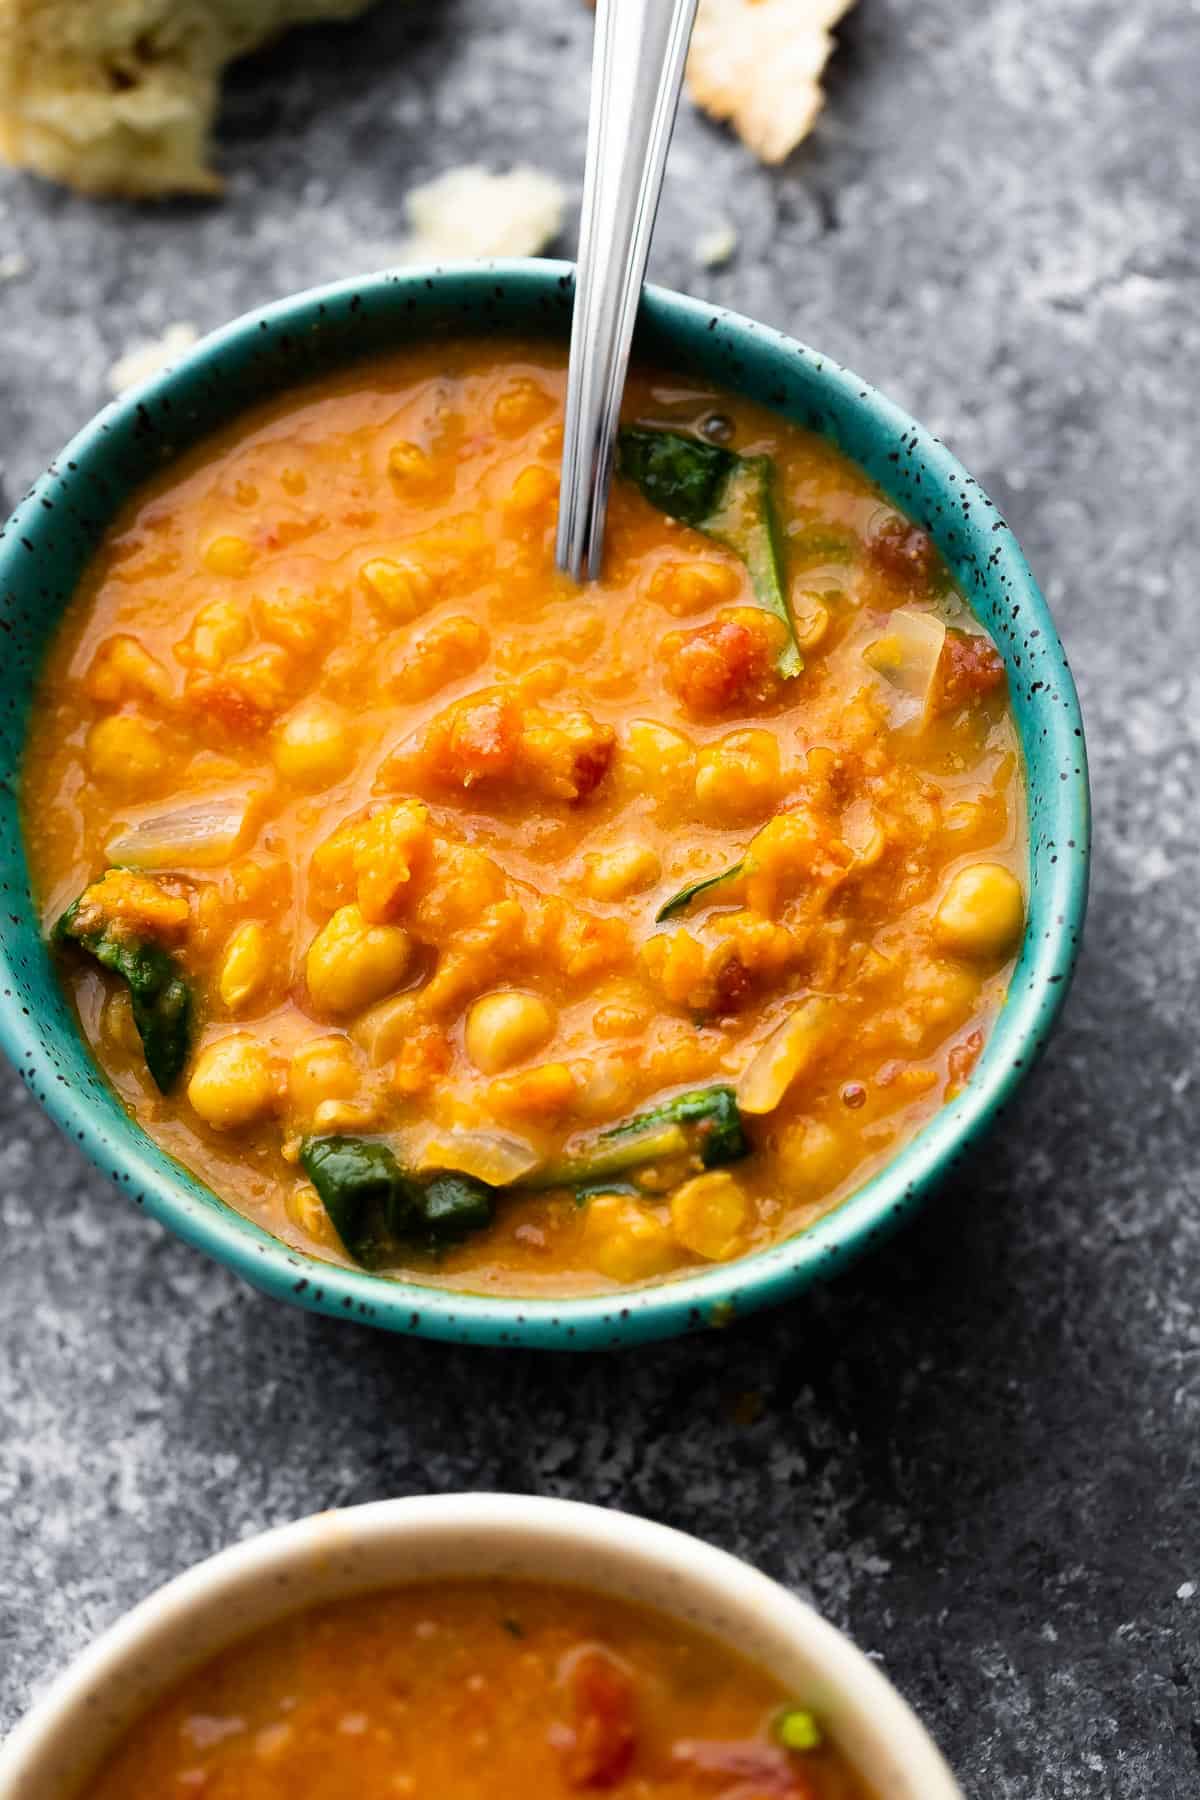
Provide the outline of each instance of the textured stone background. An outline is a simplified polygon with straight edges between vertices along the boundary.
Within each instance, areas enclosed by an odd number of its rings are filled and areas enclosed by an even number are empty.
[[[1200,1786],[1200,1542],[1197,1535],[1200,1237],[1194,1074],[1200,955],[1196,928],[1200,625],[1195,586],[1200,10],[1193,0],[863,0],[845,28],[820,129],[784,171],[764,172],[727,136],[687,116],[677,138],[654,261],[656,275],[789,328],[879,382],[949,440],[1006,510],[1046,585],[1080,677],[1093,759],[1098,845],[1087,948],[1061,1032],[1001,1140],[897,1242],[821,1292],[725,1334],[616,1358],[561,1360],[402,1343],[271,1305],[133,1214],[8,1081],[0,1146],[0,1719],[8,1723],[61,1663],[158,1581],[231,1540],[319,1507],[414,1491],[493,1487],[585,1497],[670,1520],[743,1554],[806,1593],[877,1655],[930,1722],[973,1796],[1010,1800],[1194,1796]],[[0,466],[11,497],[105,396],[105,371],[128,343],[183,318],[206,328],[280,292],[387,261],[407,185],[466,157],[537,160],[579,186],[590,18],[574,0],[458,0],[412,8],[385,2],[356,29],[305,33],[236,72],[223,117],[224,204],[154,209],[94,205],[18,178],[0,183],[0,253],[21,252],[28,268],[1,283]],[[694,240],[722,216],[737,222],[742,249],[720,274],[696,267]]]

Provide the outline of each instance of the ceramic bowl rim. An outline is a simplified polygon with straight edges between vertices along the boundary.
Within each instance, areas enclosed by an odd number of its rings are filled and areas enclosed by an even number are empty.
[[[145,1135],[133,1120],[99,1122],[91,1094],[55,1078],[39,1026],[10,998],[0,997],[0,1044],[60,1127],[102,1168],[112,1170],[113,1152],[105,1131],[119,1130],[121,1176],[151,1216],[264,1291],[318,1312],[430,1338],[486,1345],[589,1349],[660,1339],[717,1324],[781,1300],[840,1266],[908,1214],[958,1155],[989,1126],[1042,1048],[1065,998],[1086,906],[1090,821],[1086,755],[1076,691],[1050,613],[1018,546],[995,513],[997,537],[988,561],[1054,661],[1055,704],[1045,703],[1043,735],[1075,770],[1055,796],[1055,822],[1075,851],[1047,868],[1049,929],[1023,958],[1003,1012],[1008,1029],[1003,1046],[994,1030],[973,1079],[886,1166],[810,1229],[764,1250],[654,1285],[567,1298],[496,1296],[391,1279],[321,1261],[276,1239],[231,1207],[188,1193],[186,1172],[166,1174],[149,1160]],[[0,586],[21,586],[20,539],[35,545],[48,524],[47,495],[61,491],[64,469],[82,472],[104,459],[107,432],[165,398],[198,370],[267,333],[296,328],[359,298],[399,307],[406,292],[446,289],[486,296],[502,282],[529,304],[531,335],[549,335],[535,303],[568,292],[573,270],[567,263],[529,260],[426,267],[341,281],[288,296],[243,315],[195,344],[175,365],[121,396],[85,425],[18,506],[0,538]],[[675,291],[648,287],[643,310],[659,332],[728,332],[744,359],[799,358],[823,390],[916,456],[930,486],[958,499],[968,489],[985,508],[992,504],[945,446],[900,408],[851,372],[777,330]],[[14,959],[22,930],[0,915],[0,987],[14,985]],[[353,363],[345,357],[328,361],[329,369]]]
[[[71,1743],[103,1705],[106,1687],[120,1688],[138,1667],[153,1667],[167,1644],[185,1642],[194,1621],[207,1636],[207,1618],[218,1606],[229,1616],[231,1644],[247,1634],[237,1623],[239,1601],[271,1589],[287,1589],[287,1602],[268,1605],[268,1616],[282,1618],[326,1597],[321,1587],[335,1557],[352,1558],[353,1578],[333,1592],[369,1592],[404,1580],[382,1572],[373,1583],[368,1566],[401,1551],[419,1560],[422,1548],[447,1557],[434,1580],[453,1576],[453,1542],[471,1542],[467,1574],[503,1573],[506,1551],[581,1547],[622,1566],[632,1584],[640,1578],[660,1584],[650,1606],[686,1620],[695,1617],[710,1636],[723,1637],[710,1616],[718,1605],[727,1619],[756,1622],[762,1635],[785,1639],[816,1664],[850,1717],[886,1750],[920,1800],[962,1800],[961,1790],[923,1723],[880,1668],[846,1635],[799,1597],[743,1560],[681,1530],[614,1509],[566,1499],[477,1492],[393,1498],[312,1515],[256,1534],[192,1565],[126,1611],[54,1678],[0,1748],[0,1785],[5,1793],[39,1793],[38,1776],[60,1742]]]

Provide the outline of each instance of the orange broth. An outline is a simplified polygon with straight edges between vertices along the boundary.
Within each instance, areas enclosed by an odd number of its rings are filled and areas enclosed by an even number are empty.
[[[831,444],[739,399],[643,372],[629,382],[625,416],[771,456],[800,675],[778,673],[785,627],[758,604],[744,564],[710,535],[665,515],[623,476],[614,483],[603,580],[580,590],[553,569],[565,357],[543,345],[462,343],[357,367],[257,410],[179,461],[124,507],[68,610],[41,674],[22,780],[26,841],[47,930],[85,889],[85,923],[168,955],[192,991],[192,1031],[178,1079],[159,1091],[120,975],[65,945],[61,971],[96,1059],[144,1129],[225,1200],[293,1246],[472,1291],[550,1296],[614,1288],[733,1258],[801,1231],[864,1182],[967,1080],[1004,996],[1020,939],[1027,853],[1020,754],[999,657],[952,586],[932,544]],[[490,1189],[490,1222],[438,1248],[416,1230],[351,1239],[314,1183],[306,1147],[336,1139],[387,1147],[404,1171],[458,1170]],[[577,1172],[614,1126],[681,1093],[733,1090],[746,1156],[725,1156],[707,1122],[658,1131],[655,1156],[599,1180],[553,1179],[556,1163]],[[742,871],[657,918],[679,890],[742,863]]]
[[[267,1629],[194,1671],[148,1712],[83,1789],[83,1800],[362,1800],[404,1800],[453,1795],[458,1800],[518,1800],[600,1794],[655,1800],[869,1800],[868,1792],[817,1718],[807,1715],[822,1741],[814,1749],[789,1751],[779,1741],[782,1720],[804,1704],[766,1673],[723,1646],[658,1614],[580,1590],[518,1582],[464,1580],[392,1590],[311,1610]]]

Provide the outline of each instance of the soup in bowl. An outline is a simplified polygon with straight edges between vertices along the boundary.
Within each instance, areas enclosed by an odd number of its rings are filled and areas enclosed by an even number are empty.
[[[1082,897],[1085,781],[1069,677],[1027,679],[1014,640],[1022,605],[1025,658],[1058,658],[1028,572],[994,530],[980,561],[981,501],[965,480],[950,517],[912,440],[870,461],[849,425],[880,430],[891,409],[785,344],[719,318],[666,362],[654,341],[628,388],[602,580],[577,589],[552,566],[565,351],[493,325],[359,360],[277,393],[212,431],[191,419],[162,471],[113,498],[40,665],[22,773],[24,833],[42,933],[86,1039],[120,1100],[164,1153],[306,1265],[301,1298],[397,1291],[421,1294],[414,1322],[512,1319],[515,1300],[555,1337],[610,1318],[611,1296],[637,1297],[640,1326],[698,1321],[721,1272],[719,1307],[811,1258],[794,1251],[889,1176],[926,1127],[987,1116],[989,1041],[1006,1021],[1040,1039],[1060,995]],[[1062,902],[1047,927],[1029,839],[1042,788],[1067,825],[1042,873]],[[722,327],[764,359],[757,383],[717,354]],[[789,352],[808,408],[761,384]],[[1013,982],[1036,1002],[1022,1026],[1012,1018]],[[1035,1045],[992,1070],[1002,1089]],[[1075,761],[1049,781],[1048,743]],[[1049,720],[1031,746],[1022,710]]]
[[[199,1566],[141,1605],[65,1674],[0,1752],[0,1775],[14,1800],[150,1800],[196,1793],[211,1800],[463,1793],[499,1800],[531,1791],[554,1800],[595,1793],[658,1800],[959,1800],[959,1790],[924,1730],[878,1669],[805,1605],[736,1560],[673,1531],[591,1506],[492,1494],[394,1501],[316,1517],[241,1545]]]

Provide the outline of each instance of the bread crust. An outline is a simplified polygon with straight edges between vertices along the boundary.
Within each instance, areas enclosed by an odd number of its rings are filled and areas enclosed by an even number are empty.
[[[370,0],[0,0],[0,159],[92,195],[142,197],[181,193],[208,195],[220,192],[221,180],[211,163],[211,133],[223,67],[294,24],[347,18],[365,9]]]
[[[694,101],[715,119],[729,122],[745,144],[765,163],[781,163],[809,132],[824,102],[820,79],[834,44],[832,29],[852,6],[854,0],[700,0],[687,71],[688,88]]]

